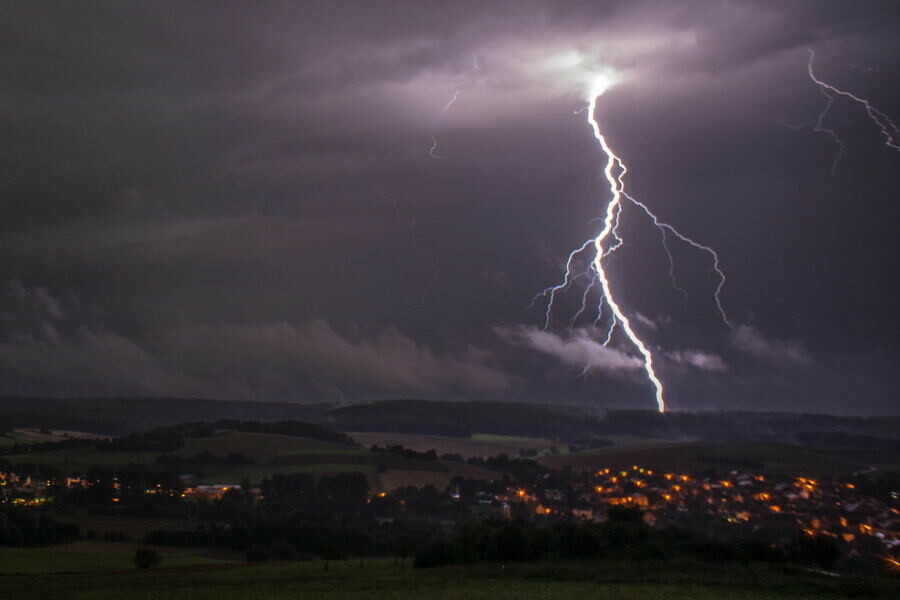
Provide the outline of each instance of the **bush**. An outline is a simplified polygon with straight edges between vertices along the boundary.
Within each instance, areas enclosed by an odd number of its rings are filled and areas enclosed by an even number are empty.
[[[141,547],[137,549],[133,560],[137,569],[142,569],[156,567],[161,563],[162,559],[158,552],[150,548]]]

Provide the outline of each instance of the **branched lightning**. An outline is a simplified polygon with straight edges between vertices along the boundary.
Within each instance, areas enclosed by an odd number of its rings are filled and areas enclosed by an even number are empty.
[[[715,250],[684,235],[673,226],[660,220],[648,206],[626,193],[624,180],[627,170],[624,161],[613,152],[601,130],[595,115],[597,101],[607,88],[606,80],[601,80],[592,88],[586,109],[587,119],[595,138],[606,157],[606,163],[603,171],[611,196],[602,219],[603,227],[597,236],[586,241],[567,256],[563,280],[559,284],[546,288],[532,299],[532,306],[540,298],[547,298],[544,329],[550,326],[555,296],[568,289],[578,279],[589,276],[590,282],[583,291],[581,306],[569,321],[570,331],[586,310],[592,290],[598,285],[601,292],[594,324],[596,328],[603,320],[603,305],[608,306],[610,313],[602,346],[609,345],[616,329],[620,329],[644,359],[643,369],[654,388],[658,411],[665,412],[666,408],[664,387],[654,367],[653,355],[647,345],[635,332],[628,317],[617,302],[605,269],[606,259],[624,244],[619,229],[625,201],[640,209],[660,232],[663,246],[669,262],[669,274],[673,287],[687,298],[687,292],[677,284],[673,257],[669,244],[669,235],[710,256],[718,281],[714,294],[715,302],[722,319],[729,328],[734,329],[723,307],[720,296],[726,279]],[[573,271],[578,258],[592,247],[593,255],[587,268],[581,274]],[[589,372],[590,366],[586,366],[581,375]]]
[[[589,248],[594,241],[593,239],[588,239],[578,248],[574,250],[569,254],[565,264],[564,279],[559,284],[546,288],[534,296],[527,308],[533,307],[539,298],[546,297],[548,298],[545,315],[544,331],[548,328],[551,322],[553,305],[557,293],[570,287],[571,283],[576,279],[584,276],[584,273],[573,275],[573,267],[576,257]]]
[[[663,235],[663,242],[669,261],[670,269],[669,273],[675,289],[681,291],[686,297],[686,292],[678,286],[674,277],[674,262],[666,240],[666,232],[670,233],[683,242],[710,255],[713,270],[716,274],[719,280],[713,295],[717,308],[724,323],[733,331],[734,327],[723,307],[720,296],[726,281],[726,277],[720,266],[720,260],[718,254],[713,248],[697,242],[681,233],[671,225],[662,221],[643,203],[637,200],[623,191],[622,195],[637,207],[641,208]]]
[[[664,388],[654,369],[652,354],[644,343],[633,330],[630,322],[615,299],[606,273],[603,260],[606,254],[604,244],[611,235],[616,240],[612,247],[618,247],[621,243],[621,239],[617,234],[623,188],[622,180],[613,175],[614,168],[619,164],[620,170],[624,170],[624,164],[613,152],[602,133],[595,117],[596,101],[605,89],[599,88],[592,91],[588,109],[588,119],[595,137],[607,157],[607,161],[604,174],[609,184],[611,198],[607,205],[606,216],[603,229],[593,241],[596,252],[593,261],[593,269],[600,284],[604,298],[611,310],[616,322],[644,359],[644,369],[654,387],[657,405],[660,412],[665,412]],[[608,343],[614,326],[611,326],[606,342]]]
[[[833,175],[837,165],[843,155],[845,144],[834,129],[829,128],[824,125],[824,121],[833,106],[836,95],[851,99],[864,107],[870,120],[879,128],[885,139],[885,145],[895,150],[900,150],[900,128],[885,114],[872,105],[870,101],[854,94],[836,87],[818,78],[814,71],[815,52],[812,48],[808,48],[809,56],[807,67],[809,77],[818,87],[827,100],[815,123],[814,131],[827,134],[834,140],[838,147],[838,152],[832,164],[831,171]]]
[[[587,240],[568,255],[562,281],[543,290],[532,299],[532,306],[542,297],[547,301],[544,317],[544,329],[550,328],[556,297],[585,277],[590,280],[581,293],[581,305],[568,321],[569,330],[574,331],[577,322],[587,311],[594,289],[600,289],[593,326],[597,329],[605,322],[602,346],[609,346],[616,330],[620,330],[643,358],[644,371],[654,388],[657,405],[660,412],[666,411],[664,386],[656,371],[651,350],[635,331],[631,322],[616,299],[606,271],[607,259],[624,244],[619,227],[626,204],[640,210],[659,231],[668,262],[668,275],[674,288],[688,300],[687,291],[679,285],[676,278],[675,263],[670,242],[677,240],[710,256],[712,270],[718,279],[713,296],[719,315],[726,326],[735,329],[724,308],[721,295],[726,279],[720,263],[720,257],[714,249],[683,234],[672,225],[659,219],[647,205],[626,192],[624,179],[628,171],[624,161],[612,151],[595,116],[598,100],[608,87],[608,80],[601,78],[596,80],[589,94],[587,106],[573,114],[586,112],[588,124],[606,159],[603,171],[611,196],[603,216],[597,219],[604,224],[596,237]],[[826,99],[824,107],[811,124],[816,132],[828,134],[836,143],[838,152],[832,165],[832,174],[843,155],[845,146],[837,131],[829,127],[826,122],[831,109],[839,97],[851,100],[864,108],[870,121],[876,125],[884,138],[885,146],[900,151],[900,127],[867,99],[823,81],[814,71],[815,52],[809,48],[808,74]],[[609,316],[604,318],[604,304],[608,309]],[[584,376],[591,369],[589,364],[582,372]]]

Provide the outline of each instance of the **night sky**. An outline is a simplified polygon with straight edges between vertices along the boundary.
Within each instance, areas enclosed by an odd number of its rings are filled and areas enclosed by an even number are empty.
[[[546,332],[542,302],[526,309],[534,294],[560,281],[567,253],[598,232],[609,195],[602,154],[587,124],[585,83],[602,72],[616,83],[599,99],[596,117],[610,144],[628,165],[628,191],[685,234],[717,249],[727,280],[720,298],[736,329],[725,327],[712,300],[716,281],[708,255],[672,240],[676,279],[689,299],[673,288],[659,234],[639,211],[626,205],[621,219],[624,244],[606,263],[617,298],[654,355],[671,409],[785,410],[898,415],[900,156],[859,104],[838,96],[823,122],[845,145],[842,155],[833,136],[814,127],[828,100],[806,73],[810,47],[819,78],[863,97],[900,122],[900,5],[895,1],[415,2],[19,2],[5,7],[0,23],[0,396],[174,395],[277,401],[356,401],[398,397],[575,403],[601,407],[655,408],[652,391],[633,346],[619,333],[602,349],[603,331],[591,328],[598,298],[570,330],[584,287],[560,295]]]

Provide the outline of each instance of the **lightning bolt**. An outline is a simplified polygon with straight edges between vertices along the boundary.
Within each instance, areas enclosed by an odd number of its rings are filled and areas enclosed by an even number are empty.
[[[815,51],[811,48],[807,48],[809,55],[807,66],[807,71],[810,78],[819,88],[825,98],[826,102],[815,123],[814,131],[827,134],[834,140],[838,147],[838,152],[832,164],[831,173],[834,174],[836,167],[843,155],[845,144],[834,129],[825,126],[824,122],[834,103],[836,95],[847,98],[863,106],[869,118],[880,130],[885,139],[885,145],[895,150],[900,150],[900,144],[898,140],[900,136],[900,129],[887,115],[879,110],[868,100],[852,93],[841,89],[818,78],[814,71]]]
[[[460,89],[457,89],[449,100],[444,106],[440,112],[436,120],[437,121],[447,112],[457,99],[460,93]],[[438,143],[435,135],[430,135],[432,144],[429,150],[429,155],[433,158],[438,159],[443,157],[435,153]]]
[[[563,279],[560,283],[545,289],[534,297],[530,306],[534,305],[539,298],[547,298],[544,329],[550,326],[554,302],[557,295],[571,287],[576,280],[589,276],[590,282],[583,291],[581,306],[568,322],[570,330],[574,329],[575,323],[586,311],[591,291],[598,285],[601,291],[594,326],[598,326],[603,319],[603,305],[607,305],[611,314],[602,346],[608,346],[616,329],[620,329],[643,358],[643,369],[653,387],[658,410],[662,413],[666,411],[665,388],[654,367],[654,357],[647,345],[634,330],[630,320],[616,299],[605,269],[607,259],[624,244],[618,228],[626,201],[648,217],[661,234],[661,240],[669,262],[669,274],[673,287],[687,298],[687,292],[677,284],[673,257],[669,244],[670,236],[710,256],[712,268],[719,279],[713,296],[722,320],[731,330],[735,329],[724,308],[720,296],[726,281],[717,252],[711,247],[698,242],[683,234],[670,224],[659,219],[648,206],[626,192],[624,180],[627,170],[625,163],[610,147],[595,116],[597,101],[609,85],[605,79],[597,82],[591,91],[585,112],[593,134],[606,158],[603,174],[608,183],[611,196],[602,219],[603,227],[596,237],[587,240],[568,255]],[[593,254],[588,267],[583,273],[573,271],[578,257],[592,249]],[[586,366],[581,375],[588,373],[590,366]]]
[[[621,178],[625,171],[624,163],[617,157],[608,144],[595,117],[597,99],[605,90],[605,86],[594,88],[591,94],[587,114],[594,136],[608,159],[603,172],[608,182],[612,197],[608,203],[603,228],[592,242],[596,251],[593,261],[593,269],[597,279],[600,283],[603,296],[613,315],[615,321],[643,357],[645,373],[654,386],[656,400],[659,412],[665,412],[664,388],[654,369],[652,354],[640,337],[635,333],[628,318],[624,313],[614,297],[604,266],[604,258],[621,244],[621,238],[616,234],[621,210],[624,185]],[[615,240],[609,250],[605,249],[604,245],[611,236]],[[613,176],[613,170],[618,165],[621,173],[619,177]],[[610,327],[606,342],[607,344],[611,336],[615,324]]]

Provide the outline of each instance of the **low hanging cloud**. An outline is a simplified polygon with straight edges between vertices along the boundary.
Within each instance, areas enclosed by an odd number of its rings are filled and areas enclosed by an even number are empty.
[[[635,312],[634,318],[648,329],[652,331],[656,331],[659,327],[657,323],[648,317],[639,312]]]
[[[686,365],[703,371],[718,372],[728,371],[728,367],[722,357],[716,354],[693,349],[670,352],[665,355],[678,365]]]
[[[39,335],[13,335],[0,343],[0,394],[9,395],[59,396],[110,395],[205,395],[212,390],[209,386],[182,373],[164,369],[157,358],[143,347],[117,334],[81,328],[63,339],[51,325],[44,322],[38,331]]]
[[[14,309],[20,312],[24,310],[43,317],[59,320],[65,316],[61,300],[56,297],[44,286],[25,286],[15,277],[4,282],[0,288],[5,296],[17,305]]]
[[[735,347],[746,353],[777,364],[786,364],[803,365],[812,363],[812,358],[804,345],[798,341],[773,339],[767,338],[757,329],[750,325],[741,325],[734,334],[732,340]]]
[[[322,319],[301,323],[197,324],[161,330],[140,343],[115,333],[80,328],[69,336],[37,330],[36,335],[14,335],[0,341],[0,394],[51,395],[155,395],[202,396],[223,399],[277,400],[358,398],[395,394],[424,394],[457,397],[472,393],[499,393],[512,385],[506,373],[494,364],[493,355],[472,345],[458,352],[438,352],[392,328],[352,337],[343,336]]]
[[[296,384],[307,380],[319,388],[331,389],[433,394],[445,391],[497,392],[505,390],[510,384],[506,374],[493,364],[490,353],[471,346],[459,353],[439,353],[392,328],[352,339],[341,335],[323,320],[314,320],[298,325],[286,323],[242,324],[201,324],[166,331],[160,336],[159,344],[168,360],[204,377],[232,379],[245,385],[254,380],[288,389]]]
[[[534,326],[517,325],[511,326],[494,327],[494,331],[503,340],[512,345],[528,348],[553,357],[566,366],[595,369],[607,372],[629,371],[642,368],[643,360],[614,348],[606,347],[591,338],[582,330],[575,331],[571,337],[564,338],[554,333],[542,330]]]

